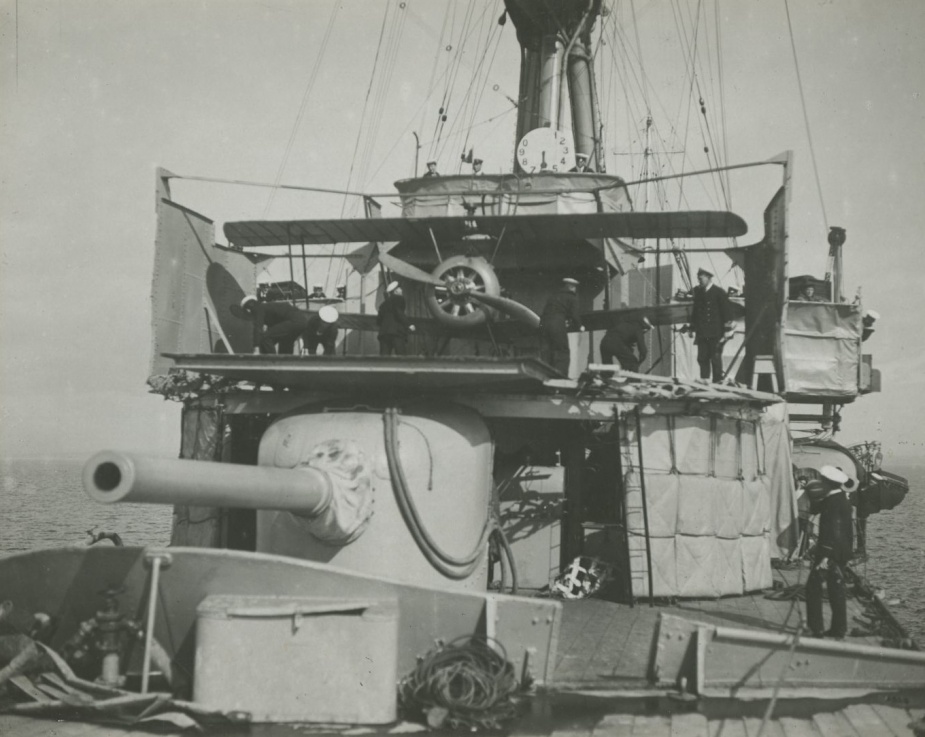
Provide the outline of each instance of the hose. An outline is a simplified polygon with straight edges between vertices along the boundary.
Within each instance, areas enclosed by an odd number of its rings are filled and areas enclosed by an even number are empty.
[[[394,408],[387,408],[383,413],[385,451],[392,485],[398,507],[407,526],[420,550],[434,568],[447,577],[456,580],[461,580],[470,576],[478,567],[493,526],[491,518],[487,516],[486,521],[477,543],[470,553],[461,557],[451,556],[440,548],[427,531],[422,522],[412,499],[400,459],[397,434],[398,420],[398,411]]]
[[[506,537],[502,529],[496,523],[491,531],[491,537],[495,537],[504,555],[498,557],[501,565],[501,578],[500,589],[502,593],[505,590],[506,578],[505,574],[506,570],[510,571],[511,577],[511,587],[510,591],[512,595],[517,595],[519,590],[517,569],[512,550]],[[504,563],[506,558],[507,564]]]

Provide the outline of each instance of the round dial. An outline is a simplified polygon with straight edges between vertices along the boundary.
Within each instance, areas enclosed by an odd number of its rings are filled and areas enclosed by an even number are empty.
[[[521,140],[517,148],[517,162],[521,169],[527,173],[552,172],[565,172],[574,166],[574,151],[569,135],[550,128],[537,128],[527,133]]]

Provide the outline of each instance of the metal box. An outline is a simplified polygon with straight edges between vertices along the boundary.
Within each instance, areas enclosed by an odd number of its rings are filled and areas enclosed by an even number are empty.
[[[249,712],[255,722],[316,722],[362,724],[383,724],[397,720],[397,671],[398,605],[394,599],[371,600],[215,595],[205,598],[197,608],[197,635],[194,681],[194,701],[212,709]]]

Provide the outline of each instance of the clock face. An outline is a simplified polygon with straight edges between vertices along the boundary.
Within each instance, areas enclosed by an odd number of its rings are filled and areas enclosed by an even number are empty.
[[[527,133],[521,140],[517,148],[517,162],[521,169],[527,173],[554,172],[566,172],[575,165],[574,156],[570,135],[550,128],[537,128]]]

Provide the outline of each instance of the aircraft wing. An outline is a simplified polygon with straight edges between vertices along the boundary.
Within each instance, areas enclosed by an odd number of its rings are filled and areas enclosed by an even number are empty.
[[[592,312],[581,315],[582,324],[589,330],[605,330],[622,321],[647,317],[653,325],[664,325],[683,324],[689,322],[693,302],[677,302],[661,305],[618,309]],[[730,310],[732,317],[744,317],[744,307],[736,302],[730,302]]]
[[[493,322],[469,328],[451,328],[431,317],[409,316],[409,320],[416,327],[416,333],[433,337],[466,338],[490,341],[493,334],[496,341],[506,342],[519,337],[535,334],[535,330],[516,320],[502,320]],[[376,332],[378,329],[376,313],[341,313],[337,325],[343,329]]]
[[[390,218],[228,222],[224,226],[224,235],[235,248],[255,248],[294,245],[320,245],[340,243],[385,242],[431,240],[431,232],[438,241],[460,241],[463,237],[479,234],[532,241],[569,241],[599,238],[725,238],[742,236],[748,231],[745,221],[735,213],[723,211],[691,211],[687,212],[621,212],[570,214],[455,216],[423,218]]]

